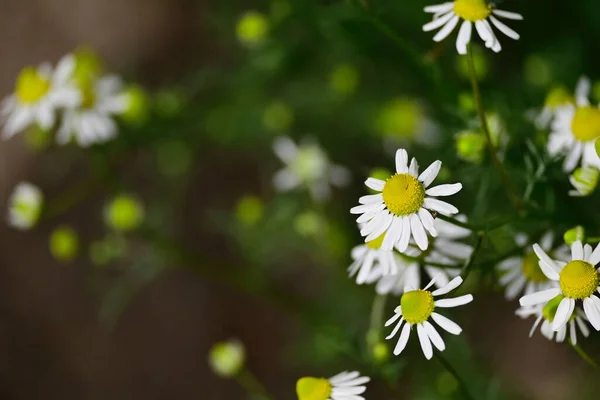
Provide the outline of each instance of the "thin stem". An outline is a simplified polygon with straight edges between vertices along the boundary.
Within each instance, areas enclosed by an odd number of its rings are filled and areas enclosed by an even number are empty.
[[[496,149],[493,143],[487,120],[479,87],[472,52],[472,47],[469,43],[467,54],[468,65],[471,79],[472,88],[480,119],[481,127],[487,139],[489,152],[495,166],[499,172],[504,185],[507,191],[508,196],[511,202],[517,211],[523,211],[523,206],[521,200],[517,197],[515,189],[502,163],[499,159],[497,155]]]
[[[576,351],[578,355],[590,365],[596,369],[600,369],[600,364],[590,356],[589,356],[579,345],[571,343],[572,348]]]
[[[589,243],[600,243],[600,237],[590,237],[586,239],[586,242]]]
[[[235,379],[242,386],[246,392],[252,396],[260,396],[266,400],[270,400],[275,399],[268,392],[264,386],[260,382],[248,369],[245,369],[237,375]]]
[[[470,273],[476,257],[481,247],[485,234],[486,233],[482,231],[477,233],[477,241],[472,252],[470,256],[463,267],[461,274],[463,281],[467,281],[466,280]]]
[[[371,336],[375,339],[379,340],[380,332],[383,325],[383,320],[385,307],[387,299],[387,295],[376,294],[374,298],[371,310],[370,321],[370,326],[368,340]]]
[[[439,361],[446,370],[448,372],[455,378],[458,383],[464,399],[469,400],[476,400],[469,392],[462,378],[458,374],[457,372],[451,364],[439,353],[434,353],[435,358]]]

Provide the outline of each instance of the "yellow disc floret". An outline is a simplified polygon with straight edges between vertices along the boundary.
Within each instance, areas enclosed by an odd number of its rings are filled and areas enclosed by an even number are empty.
[[[96,102],[96,95],[94,85],[92,80],[87,79],[80,82],[79,86],[81,93],[82,98],[81,107],[87,109],[93,108]]]
[[[548,280],[546,276],[542,271],[539,266],[539,260],[534,252],[529,252],[531,253],[526,254],[522,262],[522,271],[527,280],[533,282],[544,282]]]
[[[417,212],[422,205],[425,197],[425,190],[422,184],[416,178],[409,174],[404,173],[402,174],[396,174],[387,180],[382,193],[385,204],[391,213],[399,216],[408,215]]]
[[[579,141],[589,141],[594,140],[600,137],[600,110],[590,106],[585,106],[577,108],[571,124],[572,133]]]
[[[421,290],[420,290],[406,292],[401,298],[400,302],[403,318],[409,323],[414,325],[426,321],[434,310],[434,302],[432,292]]]
[[[330,383],[327,379],[321,378],[308,377],[304,377],[299,379],[296,386],[297,395],[299,400],[326,400],[330,397],[331,393],[332,387]]]
[[[566,297],[581,300],[591,296],[597,288],[599,284],[599,276],[594,266],[587,262],[579,260],[575,260],[568,263],[563,269],[560,274],[560,286],[563,293]]]
[[[454,0],[454,12],[460,17],[465,20],[474,22],[486,19],[491,13],[491,6],[487,4],[485,0]]]
[[[375,239],[365,243],[370,248],[375,250],[381,248],[385,235],[386,234],[382,234],[382,235]]]
[[[18,77],[16,85],[16,93],[17,97],[22,103],[29,104],[35,103],[45,95],[46,95],[50,88],[50,81],[39,73],[34,67],[27,67],[21,71]]]

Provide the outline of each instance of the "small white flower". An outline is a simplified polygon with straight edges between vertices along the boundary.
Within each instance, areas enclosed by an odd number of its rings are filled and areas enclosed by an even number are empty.
[[[560,287],[548,289],[527,295],[520,299],[521,306],[530,306],[540,304],[545,304],[557,296],[564,296],[561,300],[552,323],[552,331],[558,331],[567,324],[573,313],[577,302],[582,302],[585,315],[595,329],[600,331],[600,298],[595,295],[596,290],[600,290],[599,284],[600,278],[595,266],[600,260],[600,244],[593,251],[589,244],[583,246],[581,241],[575,241],[571,247],[571,261],[567,263],[556,261],[549,257],[537,243],[533,245],[534,252],[540,259],[539,265],[545,275],[551,280],[559,283]]]
[[[129,96],[123,90],[121,80],[115,76],[108,76],[97,79],[91,79],[78,82],[82,97],[82,101],[79,107],[67,109],[64,114],[63,121],[57,133],[57,142],[61,145],[67,144],[73,137],[80,147],[87,147],[94,144],[106,142],[115,137],[118,132],[118,128],[113,116],[123,114],[129,107]]]
[[[332,164],[322,149],[316,143],[306,143],[298,146],[289,138],[284,136],[276,139],[273,145],[273,149],[276,154],[286,166],[286,167],[276,173],[273,180],[274,186],[281,191],[288,191],[301,186],[307,187],[315,200],[324,200],[330,197],[331,191],[330,185],[341,187],[346,185],[350,179],[350,172],[344,167]]]
[[[370,377],[361,377],[359,372],[355,371],[351,372],[343,372],[328,379],[311,377],[303,377],[297,381],[296,389],[298,400],[364,400],[364,397],[358,395],[365,393],[366,388],[364,385],[370,381]]]
[[[361,197],[358,202],[362,205],[354,207],[349,211],[353,214],[362,214],[358,217],[357,223],[367,223],[360,232],[365,237],[365,242],[371,241],[386,233],[380,249],[390,251],[395,245],[400,252],[405,252],[412,236],[421,250],[426,250],[428,246],[428,238],[425,230],[435,237],[437,232],[434,226],[434,220],[430,210],[446,214],[458,214],[458,209],[452,205],[432,197],[453,195],[462,189],[462,183],[440,185],[428,188],[437,176],[441,167],[441,161],[435,161],[424,171],[419,176],[419,167],[414,157],[408,167],[408,155],[405,149],[399,149],[396,153],[396,173],[385,181],[369,177],[365,182],[366,186],[373,190],[381,193]]]
[[[548,129],[555,118],[556,113],[563,107],[573,105],[574,103],[574,97],[564,86],[558,86],[550,90],[546,98],[541,112],[533,111],[533,120],[538,129]]]
[[[34,226],[37,222],[41,213],[43,201],[43,195],[40,189],[36,186],[27,182],[22,182],[16,186],[10,198],[9,202],[8,223],[13,227],[22,230],[27,230]]]
[[[434,300],[434,296],[444,295],[457,288],[463,281],[460,276],[450,281],[447,285],[432,292],[427,290],[435,283],[435,278],[422,290],[415,290],[411,288],[405,289],[400,301],[400,306],[396,307],[394,316],[387,321],[385,326],[389,326],[399,320],[390,335],[385,338],[391,340],[405,323],[393,352],[397,356],[405,349],[412,327],[416,324],[418,337],[423,353],[427,359],[431,359],[433,355],[432,343],[440,351],[445,351],[445,343],[435,328],[429,321],[430,317],[443,329],[452,334],[457,335],[463,331],[456,323],[434,311],[436,307],[441,308],[457,307],[473,301],[473,296],[469,294],[453,298]]]
[[[567,324],[562,326],[556,333],[556,337],[554,337],[554,332],[552,329],[552,323],[555,317],[559,305],[562,300],[563,296],[558,296],[554,298],[543,307],[539,305],[519,308],[515,313],[522,318],[527,318],[531,316],[536,316],[535,320],[528,337],[532,337],[536,329],[542,321],[540,330],[543,336],[550,340],[556,339],[559,343],[564,341],[568,334],[572,343],[577,345],[577,327],[585,337],[589,336],[590,332],[586,323],[585,315],[581,309],[575,308],[574,313]]]
[[[17,80],[15,93],[9,96],[3,101],[0,113],[4,124],[4,138],[10,138],[15,134],[22,131],[36,122],[42,130],[49,130],[54,126],[56,119],[55,113],[58,108],[65,107],[75,107],[81,100],[80,95],[76,89],[70,82],[76,62],[71,54],[61,58],[55,70],[46,62],[37,68],[29,67],[22,70]]]
[[[598,183],[600,176],[600,170],[594,166],[590,165],[585,165],[575,170],[570,176],[569,179],[575,190],[569,191],[569,195],[575,197],[582,197],[589,196],[595,189]]]
[[[520,14],[506,11],[498,10],[484,0],[454,0],[456,1],[425,7],[424,11],[428,13],[433,13],[433,20],[423,26],[423,31],[430,31],[441,28],[432,40],[438,42],[446,38],[455,28],[460,20],[463,20],[458,35],[456,46],[458,53],[463,55],[467,53],[467,46],[471,39],[471,35],[474,24],[478,34],[485,43],[487,48],[491,48],[495,52],[501,51],[501,46],[492,28],[490,22],[499,30],[507,36],[515,40],[520,38],[519,34],[500,21],[497,17],[513,20],[522,20],[523,18]]]
[[[575,105],[567,105],[557,109],[548,140],[547,149],[551,156],[567,154],[563,166],[564,172],[570,172],[577,166],[580,161],[583,166],[593,166],[600,169],[600,159],[595,149],[595,140],[600,137],[600,109],[591,105],[588,98],[591,88],[591,81],[586,77],[582,77],[577,84],[575,95]]]
[[[505,289],[505,296],[507,300],[513,300],[522,294],[529,294],[552,288],[557,286],[556,282],[551,280],[546,276],[538,265],[539,259],[533,251],[528,251],[523,255],[508,258],[499,263],[497,267],[501,275],[499,282]],[[541,248],[561,260],[567,260],[569,256],[567,246],[563,244],[554,248],[553,245],[554,236],[552,232],[547,232],[540,240]],[[527,242],[527,235],[519,234],[515,236],[515,241],[518,246],[525,246]]]
[[[350,278],[357,274],[356,281],[357,284],[361,284],[374,281],[370,277],[375,273],[379,276],[386,276],[391,275],[395,276],[399,273],[398,264],[403,265],[404,261],[396,252],[381,250],[381,246],[384,237],[383,235],[372,241],[357,246],[352,249],[351,254],[353,262],[348,269]]]

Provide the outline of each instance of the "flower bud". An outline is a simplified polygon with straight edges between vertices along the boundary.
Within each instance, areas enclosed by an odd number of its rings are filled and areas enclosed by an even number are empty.
[[[127,106],[121,116],[123,120],[131,124],[136,125],[145,122],[149,114],[149,104],[148,97],[142,87],[138,85],[132,85],[125,89],[124,94],[127,100]]]
[[[243,369],[245,360],[245,350],[242,343],[239,341],[234,339],[224,342],[219,342],[212,347],[210,351],[208,360],[210,366],[215,373],[223,378],[227,378],[235,376]]]
[[[254,46],[259,44],[265,40],[268,35],[269,27],[269,20],[261,13],[254,11],[247,11],[239,20],[236,29],[238,40],[244,44],[250,46]]]
[[[583,166],[575,170],[569,179],[575,190],[569,191],[569,195],[579,197],[587,196],[591,194],[595,189],[597,185],[600,175],[600,171],[596,167],[587,165],[589,166]]]
[[[120,195],[114,199],[107,207],[105,213],[105,220],[108,226],[116,230],[123,231],[129,231],[138,227],[144,218],[144,211],[142,203],[135,198],[129,195]]]
[[[79,239],[77,234],[71,227],[63,226],[54,230],[50,236],[49,245],[50,251],[56,260],[63,262],[69,262],[77,256],[79,248]]]
[[[585,240],[585,229],[581,226],[577,226],[570,229],[564,233],[563,237],[566,244],[570,246],[576,241],[580,241],[584,242]]]

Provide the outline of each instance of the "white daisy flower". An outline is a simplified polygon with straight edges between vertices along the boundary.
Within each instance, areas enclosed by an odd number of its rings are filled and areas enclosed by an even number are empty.
[[[507,36],[515,40],[520,38],[519,34],[500,21],[497,17],[513,20],[522,20],[523,18],[520,14],[506,11],[498,10],[484,0],[454,0],[456,1],[425,7],[424,11],[428,13],[433,13],[433,20],[423,26],[423,31],[430,31],[441,28],[432,40],[438,42],[446,38],[455,28],[461,19],[463,20],[458,35],[456,46],[458,53],[463,55],[467,53],[467,46],[471,39],[472,28],[474,24],[478,34],[485,43],[487,48],[491,48],[495,52],[501,51],[501,46],[491,26],[490,22],[499,30]]]
[[[435,278],[422,290],[415,290],[411,288],[406,288],[400,300],[400,306],[396,307],[394,316],[386,322],[384,326],[388,326],[399,320],[390,335],[385,338],[390,339],[396,335],[404,323],[405,323],[393,352],[395,355],[399,355],[405,348],[410,335],[411,328],[416,325],[417,333],[423,353],[427,359],[431,359],[433,355],[432,344],[440,351],[445,351],[445,344],[441,337],[432,324],[428,321],[430,317],[443,329],[452,334],[457,335],[463,331],[456,323],[434,311],[436,307],[443,308],[457,307],[473,301],[473,296],[469,294],[453,298],[434,300],[434,296],[444,295],[457,288],[462,283],[463,279],[459,276],[450,281],[447,285],[431,292],[427,290],[435,283]]]
[[[432,245],[424,253],[414,246],[410,246],[403,254],[394,253],[395,267],[399,270],[397,274],[385,273],[385,269],[375,264],[365,282],[370,283],[377,282],[375,287],[378,294],[390,294],[398,295],[402,294],[405,287],[421,288],[421,269],[425,270],[430,279],[436,278],[435,286],[440,287],[447,285],[449,281],[460,274],[460,268],[464,261],[469,258],[474,248],[457,240],[465,238],[471,234],[469,230],[436,218],[435,227],[439,235],[433,241]],[[457,268],[441,268],[431,264],[438,264],[455,265]],[[457,219],[466,223],[466,216],[458,215]],[[422,261],[413,260],[422,257]],[[404,256],[410,256],[410,259]]]
[[[559,283],[560,287],[548,289],[524,296],[520,300],[521,306],[529,306],[546,303],[557,296],[564,296],[561,300],[551,326],[553,331],[558,331],[565,326],[573,314],[576,303],[582,302],[585,315],[595,329],[600,331],[600,299],[594,293],[599,290],[600,278],[595,266],[600,260],[600,244],[594,251],[588,243],[584,247],[581,241],[575,241],[571,246],[571,261],[567,263],[556,261],[549,257],[537,243],[533,245],[534,252],[540,259],[539,265],[545,275],[551,280]]]
[[[600,109],[591,105],[588,99],[591,88],[591,81],[586,77],[582,77],[577,84],[575,95],[575,105],[567,105],[559,108],[556,113],[548,140],[547,150],[551,156],[566,154],[563,166],[565,173],[573,170],[581,160],[582,165],[586,166],[590,165],[600,169],[600,159],[595,149],[595,140],[600,137]]]
[[[560,343],[564,341],[568,334],[571,342],[577,345],[577,327],[585,337],[589,336],[590,332],[586,322],[582,309],[576,308],[573,314],[569,320],[568,324],[562,326],[556,333],[556,337],[554,337],[554,332],[551,327],[560,303],[564,297],[559,295],[551,300],[544,306],[539,305],[519,308],[515,313],[522,318],[527,318],[531,316],[536,316],[535,320],[528,337],[532,337],[535,331],[541,322],[541,326],[540,330],[543,336],[550,340],[555,340]]]
[[[358,202],[362,205],[354,207],[349,211],[353,214],[361,214],[356,222],[366,224],[360,232],[362,236],[366,236],[365,242],[371,241],[386,233],[380,249],[390,251],[395,245],[400,252],[405,252],[412,236],[420,249],[425,251],[428,247],[428,238],[425,230],[435,237],[437,232],[434,226],[434,220],[430,210],[444,214],[458,214],[458,209],[452,205],[432,197],[453,195],[462,189],[462,183],[440,185],[427,189],[438,174],[442,164],[439,160],[434,162],[424,171],[419,175],[417,162],[413,157],[408,167],[408,155],[405,149],[399,149],[396,153],[396,173],[385,181],[369,177],[365,182],[366,186],[373,190],[381,193],[361,197]]]
[[[27,182],[20,182],[15,188],[10,198],[9,202],[8,223],[13,227],[22,230],[27,230],[34,226],[37,222],[41,213],[43,202],[43,195],[40,189],[36,186]]]
[[[315,200],[324,200],[330,197],[331,193],[330,185],[341,187],[346,185],[350,179],[350,172],[345,168],[331,163],[323,150],[316,143],[307,143],[297,146],[290,138],[283,136],[276,139],[273,145],[274,152],[287,166],[275,174],[273,181],[275,187],[280,191],[288,191],[303,186],[307,187]]]
[[[589,196],[595,189],[598,183],[600,176],[600,170],[594,166],[590,165],[585,165],[577,169],[569,176],[569,180],[575,189],[569,191],[569,195],[575,197],[582,197]]]
[[[373,272],[376,272],[382,276],[393,275],[398,275],[398,263],[404,263],[399,255],[392,251],[385,251],[380,249],[384,238],[382,234],[379,238],[357,246],[351,250],[351,257],[353,262],[348,269],[350,278],[357,274],[356,283],[360,285],[368,281]]]
[[[361,377],[359,372],[355,371],[353,372],[343,372],[328,379],[324,378],[304,377],[297,381],[296,389],[298,400],[366,400],[360,394],[364,393],[367,388],[363,385],[370,381],[370,377]]]
[[[538,129],[545,129],[549,127],[554,119],[557,112],[563,107],[575,104],[573,95],[563,86],[558,86],[549,91],[546,97],[543,108],[539,114],[535,112],[533,120]]]
[[[35,123],[43,130],[49,130],[54,126],[56,119],[55,112],[57,108],[77,106],[81,100],[79,93],[70,82],[76,62],[71,54],[61,58],[55,70],[47,62],[37,68],[29,67],[22,70],[17,80],[15,93],[9,96],[3,101],[0,113],[4,124],[4,138],[10,138],[15,134],[22,131]]]
[[[78,83],[82,98],[81,106],[65,110],[62,124],[57,133],[57,142],[62,145],[67,144],[72,138],[82,147],[88,147],[93,144],[106,142],[115,137],[118,132],[118,128],[113,116],[123,114],[129,107],[129,97],[123,89],[121,80],[114,76],[108,76],[97,79],[87,79]]]
[[[505,296],[507,300],[513,300],[522,294],[529,294],[552,288],[557,286],[556,282],[549,279],[542,271],[538,264],[539,260],[535,253],[531,250],[522,255],[508,258],[504,260],[497,265],[497,269],[501,275],[499,281],[500,285],[505,287]],[[540,240],[540,245],[543,250],[562,261],[568,259],[568,247],[563,244],[553,248],[554,234],[548,231]],[[527,236],[523,234],[518,234],[515,238],[516,244],[521,247],[526,245],[528,240]]]

